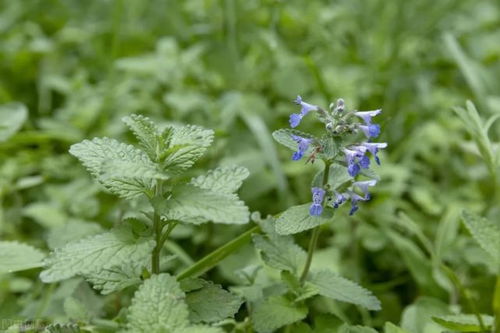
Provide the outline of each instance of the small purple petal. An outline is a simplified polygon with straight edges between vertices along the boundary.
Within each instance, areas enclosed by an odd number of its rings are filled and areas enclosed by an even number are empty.
[[[300,152],[295,152],[292,156],[292,160],[296,161],[301,159],[303,156],[304,155]]]
[[[370,164],[370,159],[365,155],[359,160],[359,164],[362,168],[367,169],[369,168]]]
[[[360,168],[358,164],[356,163],[352,164],[349,164],[348,167],[348,172],[351,177],[355,177],[360,172]]]
[[[375,137],[377,137],[380,133],[380,126],[377,124],[372,124],[368,125],[358,125],[358,126],[364,133],[368,138]]]
[[[300,95],[298,95],[294,102],[299,105],[301,105],[301,110],[300,115],[303,116],[304,116],[311,111],[317,111],[318,109],[319,108],[315,105],[313,105],[303,101]]]
[[[360,112],[355,112],[354,114],[359,117],[362,118],[366,125],[370,125],[371,123],[371,118],[381,113],[381,109],[377,109],[379,110],[366,111]]]
[[[309,211],[311,216],[320,216],[322,212],[323,208],[320,204],[312,204]]]
[[[296,114],[294,113],[290,115],[289,122],[291,127],[293,128],[297,127],[300,123],[301,119],[302,121],[302,116],[300,114]]]

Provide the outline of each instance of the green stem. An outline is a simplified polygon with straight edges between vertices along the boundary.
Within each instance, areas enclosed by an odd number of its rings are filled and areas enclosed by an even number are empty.
[[[160,270],[160,255],[162,243],[161,244],[162,232],[163,226],[161,222],[161,218],[156,208],[154,208],[153,219],[153,228],[155,237],[156,245],[152,252],[151,261],[152,259],[152,274],[159,274]],[[155,187],[155,197],[161,196],[161,184],[162,183],[158,182]]]
[[[448,277],[456,287],[462,295],[467,303],[469,307],[469,309],[473,312],[475,316],[478,321],[481,331],[482,332],[486,332],[487,330],[481,315],[480,314],[474,301],[470,296],[468,290],[462,284],[458,277],[453,270],[444,264],[440,264],[442,268],[448,276]]]
[[[191,266],[177,275],[177,280],[181,280],[190,277],[197,277],[203,274],[217,265],[218,263],[229,255],[245,245],[250,241],[252,234],[261,232],[260,226],[256,226],[242,234],[233,240],[220,247],[195,263]]]
[[[306,261],[304,268],[300,277],[300,282],[303,283],[307,277],[311,265],[314,252],[319,238],[320,230],[320,224],[313,229],[308,249]],[[323,173],[322,185],[323,189],[328,182],[331,161],[324,160],[325,165]]]
[[[495,324],[494,332],[499,333],[500,333],[500,275],[497,275],[496,281],[495,292],[494,290],[493,304],[494,318]]]

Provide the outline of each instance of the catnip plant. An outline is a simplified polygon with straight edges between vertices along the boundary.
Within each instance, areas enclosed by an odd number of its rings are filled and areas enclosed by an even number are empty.
[[[161,250],[174,228],[180,224],[198,225],[207,222],[227,224],[246,224],[249,220],[249,210],[235,193],[249,174],[247,168],[236,166],[220,167],[198,176],[190,177],[188,171],[205,152],[212,142],[214,134],[212,130],[192,125],[180,126],[176,125],[158,126],[149,118],[139,115],[131,115],[122,119],[139,141],[139,148],[108,138],[96,138],[72,145],[69,152],[79,159],[97,181],[109,191],[128,202],[128,209],[112,230],[68,243],[52,252],[46,260],[39,278],[46,283],[53,283],[76,277],[82,277],[103,294],[109,294],[133,286],[139,286],[132,301],[123,329],[128,332],[223,332],[218,328],[212,328],[209,324],[233,316],[242,304],[240,298],[212,283],[201,279],[187,279],[190,275],[189,271],[183,275],[183,284],[179,283],[180,278],[167,273],[163,264],[173,259]],[[210,305],[217,299],[225,304],[214,312]]]
[[[286,326],[285,331],[293,331],[308,324],[302,322],[311,312],[316,311],[312,300],[315,296],[350,303],[369,310],[381,310],[380,301],[369,291],[352,281],[340,276],[329,268],[311,270],[313,256],[320,234],[321,225],[332,221],[335,210],[340,209],[346,202],[350,202],[349,216],[359,211],[360,203],[370,200],[369,189],[377,184],[378,178],[371,166],[370,155],[376,163],[380,164],[379,151],[388,145],[373,141],[380,133],[380,126],[373,122],[373,118],[381,113],[381,110],[365,111],[347,111],[341,98],[327,109],[305,102],[299,95],[294,102],[300,106],[300,112],[290,114],[289,122],[291,128],[279,129],[273,133],[273,137],[280,143],[292,150],[291,160],[313,163],[318,160],[323,161],[323,168],[314,176],[311,186],[311,203],[291,207],[279,215],[262,218],[252,215],[253,220],[261,227],[262,234],[253,234],[253,241],[265,266],[280,272],[280,281],[269,278],[271,282],[263,283],[259,279],[253,267],[247,267],[245,271],[249,286],[231,289],[244,297],[249,310],[253,329],[258,332],[271,332]],[[310,114],[315,114],[317,119],[324,124],[324,133],[319,135],[303,132],[296,128],[308,119]],[[312,228],[307,252],[295,243],[292,235]],[[346,322],[337,328],[349,331],[350,327]]]

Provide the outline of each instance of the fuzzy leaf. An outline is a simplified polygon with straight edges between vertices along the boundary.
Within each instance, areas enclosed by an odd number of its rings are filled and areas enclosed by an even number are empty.
[[[140,115],[132,114],[121,119],[130,129],[134,134],[138,140],[141,148],[144,150],[152,161],[156,161],[160,152],[161,152],[163,144],[161,134],[159,128],[147,117]]]
[[[329,222],[333,214],[331,209],[324,209],[321,216],[310,216],[309,210],[311,203],[291,207],[281,214],[276,221],[276,233],[283,235],[295,234],[315,227],[322,224]]]
[[[249,176],[249,172],[246,168],[238,166],[232,166],[230,167],[221,167],[211,170],[206,174],[192,179],[190,183],[200,188],[207,190],[211,190],[215,192],[226,193],[232,193],[238,190],[241,186],[243,181]]]
[[[154,179],[167,179],[168,177],[157,170],[155,165],[145,153],[133,146],[121,143],[113,139],[105,138],[94,138],[92,141],[86,140],[80,143],[72,145],[70,149],[70,153],[79,159],[82,163],[99,182],[111,192],[124,198],[131,198],[139,195],[150,189]]]
[[[279,143],[288,148],[294,151],[298,150],[297,149],[297,141],[293,140],[292,135],[296,135],[305,138],[309,138],[317,140],[313,135],[293,129],[279,129],[272,133],[273,138]],[[305,154],[311,153],[313,149],[310,145]]]
[[[242,299],[239,297],[225,290],[220,285],[208,284],[199,289],[195,290],[186,295],[186,302],[189,308],[189,317],[192,323],[204,322],[209,323],[220,321],[227,318],[232,318],[238,310],[242,303]]]
[[[248,222],[249,218],[249,213],[248,209],[244,204],[235,194],[219,192],[214,192],[210,190],[200,188],[189,184],[185,184],[175,188],[170,199],[160,203],[159,209],[163,212],[162,216],[169,220],[178,220],[189,223],[198,224],[210,221],[215,223],[234,224],[243,224]]]
[[[459,314],[457,315],[435,316],[431,318],[437,323],[447,329],[460,332],[480,332],[481,328],[477,319],[475,315],[469,314]],[[487,315],[480,315],[487,330],[491,329],[494,321],[494,317]]]
[[[359,305],[371,310],[380,310],[381,308],[380,301],[369,291],[360,286],[354,282],[339,276],[330,271],[320,271],[310,275],[307,281],[312,287],[316,288],[320,295],[340,301]]]
[[[8,103],[0,106],[0,142],[6,141],[16,133],[17,133],[22,126],[26,120],[28,116],[28,111],[25,105],[20,103]]]
[[[78,325],[79,324],[64,324],[54,323],[56,324],[51,324],[45,327],[44,333],[80,333],[81,331]]]
[[[101,271],[128,263],[142,263],[147,261],[155,244],[153,240],[143,239],[135,239],[129,229],[121,227],[108,232],[86,238],[79,241],[69,243],[63,247],[55,250],[45,261],[46,269],[40,273],[40,277],[42,281],[47,283],[59,281],[70,278],[76,275],[93,275]]]
[[[306,258],[306,254],[304,250],[294,243],[293,238],[289,236],[269,235],[266,237],[262,235],[253,235],[253,241],[256,248],[261,251],[262,259],[270,266],[280,270],[286,270],[296,274],[304,265]]]
[[[20,243],[13,241],[0,241],[0,274],[14,272],[43,266],[43,260],[46,255],[39,250],[29,245]]]
[[[92,284],[94,289],[100,290],[102,295],[106,295],[126,288],[133,285],[139,284],[142,282],[141,278],[141,274],[145,265],[144,263],[132,262],[127,262],[120,265],[114,266],[90,273],[85,275],[85,279]]]
[[[494,223],[485,218],[475,215],[467,211],[463,211],[462,215],[464,223],[467,228],[471,234],[477,242],[486,252],[492,256],[497,263],[500,263],[500,225]]]
[[[192,125],[185,125],[187,126],[173,127],[171,137],[170,143],[165,160],[163,161],[162,165],[169,174],[178,174],[189,168],[201,157],[212,142],[214,133],[212,130]]]
[[[261,303],[257,304],[251,316],[254,328],[258,332],[272,332],[283,326],[288,325],[301,320],[307,316],[308,310],[306,306],[294,304],[283,296],[274,296]]]
[[[131,332],[157,333],[164,332],[178,332],[177,330],[187,326],[189,313],[188,308],[184,300],[185,296],[181,290],[179,284],[175,278],[167,274],[161,274],[159,275],[154,275],[143,283],[135,294],[127,316],[128,322],[127,329]]]

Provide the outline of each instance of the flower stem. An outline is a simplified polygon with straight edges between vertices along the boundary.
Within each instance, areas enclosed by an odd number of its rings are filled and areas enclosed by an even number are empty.
[[[307,277],[311,265],[314,252],[319,238],[320,230],[320,224],[313,229],[308,249],[306,261],[304,268],[300,277],[300,282],[303,283]],[[322,185],[324,188],[328,181],[331,162],[327,160],[324,160],[325,165],[323,173]]]
[[[495,325],[494,332],[499,333],[500,333],[500,275],[497,275],[496,282],[496,284],[493,299],[493,306],[494,318]]]

